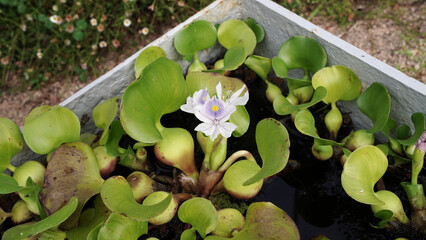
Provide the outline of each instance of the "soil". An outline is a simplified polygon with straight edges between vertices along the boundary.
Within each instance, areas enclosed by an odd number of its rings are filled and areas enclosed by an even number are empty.
[[[382,9],[366,7],[361,1],[357,1],[357,10],[365,12],[366,17],[356,20],[346,27],[339,27],[335,21],[318,15],[312,19],[313,23],[361,49],[373,56],[399,69],[408,75],[426,84],[426,57],[424,56],[426,48],[425,40],[426,28],[425,21],[426,1],[399,1],[393,6]],[[122,47],[122,51],[108,54],[104,64],[100,65],[98,71],[101,75],[89,76],[87,82],[80,82],[77,76],[60,79],[53,78],[39,89],[35,90],[28,89],[24,92],[16,93],[5,92],[0,98],[0,116],[9,118],[15,121],[19,126],[23,126],[25,116],[35,107],[44,104],[54,105],[58,104],[94,80],[114,67],[140,49],[172,28],[174,26],[158,27],[158,32],[150,35],[147,39],[135,47]],[[374,16],[369,18],[367,12]]]

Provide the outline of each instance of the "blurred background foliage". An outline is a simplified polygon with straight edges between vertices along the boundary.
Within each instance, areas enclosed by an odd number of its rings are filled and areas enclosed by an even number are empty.
[[[42,1],[10,0],[0,0],[0,97],[3,92],[14,93],[30,88],[37,89],[46,82],[64,79],[77,75],[80,81],[86,81],[88,76],[95,77],[101,74],[96,66],[103,63],[108,53],[116,51],[121,52],[125,48],[135,47],[150,34],[160,33],[160,26],[175,24],[183,21],[214,1],[212,0],[113,0],[109,1],[91,0],[46,0]],[[274,1],[309,20],[319,14],[335,21],[342,26],[353,21],[360,12],[356,8],[353,0],[274,0]],[[377,0],[391,4],[392,0]]]

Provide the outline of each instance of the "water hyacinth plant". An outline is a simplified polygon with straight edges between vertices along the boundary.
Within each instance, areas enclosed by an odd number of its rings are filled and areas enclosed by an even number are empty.
[[[348,196],[362,203],[371,205],[371,211],[379,219],[378,228],[397,228],[411,224],[417,233],[424,233],[425,202],[422,184],[418,181],[424,160],[425,122],[423,113],[413,113],[412,120],[415,129],[413,133],[408,125],[399,126],[389,117],[390,97],[385,87],[376,82],[362,92],[359,78],[350,68],[339,65],[326,67],[327,57],[324,49],[313,39],[303,36],[295,36],[284,42],[274,59],[254,55],[256,46],[266,37],[263,28],[253,19],[231,19],[217,25],[204,20],[194,21],[176,34],[173,42],[177,53],[192,63],[184,72],[179,64],[167,58],[166,52],[155,45],[144,49],[136,59],[134,67],[135,80],[127,86],[123,94],[101,102],[92,111],[92,117],[99,133],[81,133],[80,121],[71,110],[60,106],[39,106],[27,115],[22,133],[13,121],[0,117],[0,155],[0,194],[18,193],[19,198],[11,209],[0,209],[0,221],[6,225],[10,217],[15,224],[3,232],[3,239],[49,238],[62,239],[135,239],[152,237],[182,239],[301,239],[297,225],[286,212],[272,202],[255,200],[272,179],[303,167],[303,163],[290,158],[290,142],[298,142],[297,136],[308,139],[312,154],[315,158],[344,164],[340,182]],[[406,214],[400,197],[388,189],[376,189],[389,168],[409,165],[411,169],[411,182],[402,183],[412,208],[411,214]],[[373,121],[373,128],[352,130],[347,135],[339,130],[345,127],[344,116],[338,108],[338,101],[352,101],[356,99],[359,109]],[[27,161],[19,166],[13,166],[10,161],[24,147],[24,142],[35,152],[42,155],[40,161]],[[223,58],[211,65],[200,61],[198,53],[215,45],[223,46]],[[262,107],[271,109],[270,117],[258,117],[253,104],[260,99]],[[390,141],[376,146],[374,133],[382,132]],[[253,81],[237,73],[242,70],[257,74]],[[290,77],[291,69],[302,69],[303,77]],[[274,77],[288,86],[281,88],[274,84]],[[264,86],[255,90],[253,83]]]

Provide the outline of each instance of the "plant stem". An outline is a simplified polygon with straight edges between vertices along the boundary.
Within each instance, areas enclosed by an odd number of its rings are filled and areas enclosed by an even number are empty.
[[[8,169],[12,172],[14,172],[16,168],[17,167],[12,166],[9,162],[9,164],[7,168]]]
[[[402,182],[401,184],[403,187],[409,199],[412,210],[411,217],[411,221],[414,226],[420,230],[424,232],[426,231],[426,200],[424,194],[423,185],[421,184],[411,184],[407,182]]]
[[[412,170],[411,183],[412,185],[416,185],[417,184],[418,176],[423,166],[425,153],[416,148],[414,151],[414,152],[412,160]]]
[[[248,160],[256,162],[256,161],[251,153],[245,150],[240,150],[231,155],[218,170],[223,172],[227,170],[238,158],[244,157]]]
[[[213,142],[208,136],[206,143],[205,155],[203,161],[203,167],[206,169],[211,169],[210,160],[211,155],[213,147]]]

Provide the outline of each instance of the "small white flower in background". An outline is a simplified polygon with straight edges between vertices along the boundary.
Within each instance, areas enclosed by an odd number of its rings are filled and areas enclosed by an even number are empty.
[[[58,24],[58,25],[62,23],[62,18],[56,15],[54,15],[50,17],[50,21],[53,23]]]
[[[33,21],[33,18],[31,14],[26,14],[25,16],[28,21]]]
[[[5,65],[9,64],[9,57],[7,56],[2,58],[0,59],[2,60],[0,60],[3,65]]]
[[[72,16],[68,14],[68,15],[65,16],[65,20],[68,22],[72,21]]]
[[[120,42],[116,39],[115,38],[112,42],[113,46],[116,48],[118,48],[120,46]]]
[[[132,14],[133,13],[129,10],[128,9],[125,13],[126,17],[130,17]]]
[[[131,24],[131,20],[127,19],[126,18],[123,22],[123,23],[125,27],[129,27]]]
[[[236,109],[236,105],[245,105],[248,100],[248,90],[241,98],[240,95],[245,89],[245,85],[234,93],[232,95],[228,94],[228,96],[222,94],[222,87],[220,81],[216,87],[217,95],[211,98],[208,94],[207,89],[196,91],[192,97],[187,97],[187,103],[179,107],[182,111],[194,114],[197,118],[203,122],[195,128],[196,131],[200,131],[209,136],[213,142],[220,133],[224,138],[229,138],[237,127],[236,125],[228,121],[231,115]]]
[[[145,35],[147,35],[149,32],[149,28],[145,27],[142,29],[142,34]]]
[[[81,6],[81,2],[79,1],[77,1],[76,4],[77,6]]]
[[[86,63],[82,63],[81,66],[81,67],[83,70],[87,70],[87,64]]]
[[[91,47],[92,49],[96,51],[98,48],[96,44],[93,44]]]
[[[60,3],[66,3],[67,0],[60,0]]]
[[[42,59],[43,55],[43,53],[39,51],[37,53],[37,57],[40,59]]]
[[[177,2],[177,5],[181,7],[183,7],[185,5],[184,1],[181,0]]]
[[[105,41],[102,41],[99,43],[99,47],[103,48],[107,46],[107,43]]]
[[[53,5],[52,8],[53,11],[57,12],[58,10],[58,6],[57,5]]]
[[[75,19],[73,20],[79,19],[79,15],[78,14],[74,14],[72,18]]]
[[[23,25],[20,25],[21,30],[25,32],[27,30],[27,26],[25,24],[21,24]]]
[[[69,46],[71,43],[72,42],[68,39],[67,39],[64,41],[65,45]]]
[[[90,21],[90,22],[92,26],[96,26],[97,24],[97,20],[94,18],[93,17]]]

